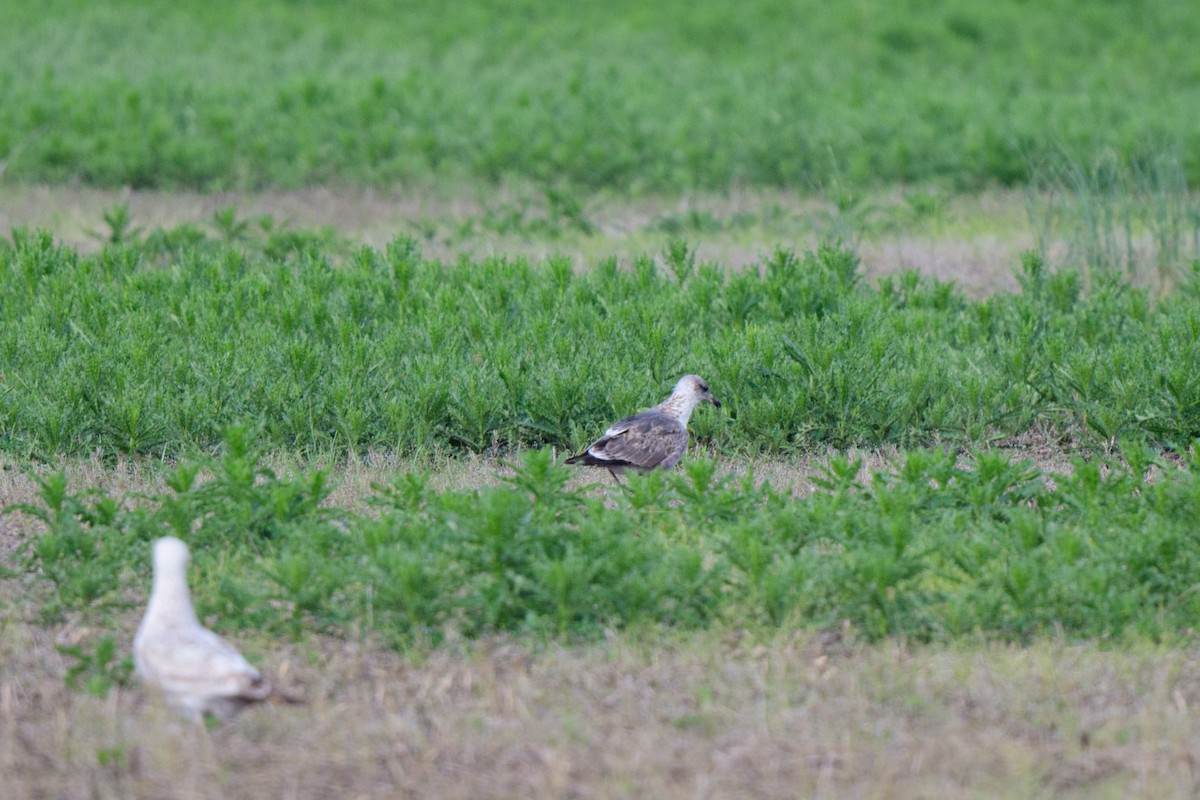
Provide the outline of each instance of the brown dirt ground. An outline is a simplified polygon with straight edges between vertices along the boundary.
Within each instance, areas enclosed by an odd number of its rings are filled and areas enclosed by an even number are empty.
[[[611,255],[623,259],[661,252],[670,236],[659,228],[662,220],[696,214],[717,224],[715,229],[686,231],[680,235],[696,248],[698,260],[738,269],[758,264],[778,247],[802,252],[835,235],[849,238],[862,257],[864,274],[871,279],[909,268],[957,284],[973,296],[1016,287],[1013,273],[1022,252],[1036,245],[1025,198],[1015,191],[943,199],[935,216],[914,219],[907,213],[905,197],[892,192],[863,203],[863,212],[838,214],[823,200],[781,191],[729,192],[724,194],[613,200],[600,197],[586,203],[584,216],[595,229],[587,234],[567,229],[551,234],[528,227],[546,216],[544,201],[528,188],[512,188],[448,196],[433,189],[364,190],[323,188],[259,193],[209,193],[87,189],[63,187],[0,187],[0,235],[16,227],[48,230],[65,243],[85,251],[98,249],[104,211],[126,203],[134,225],[145,231],[188,223],[209,228],[215,212],[232,207],[240,219],[254,221],[265,215],[299,229],[328,228],[352,242],[380,248],[399,235],[416,236],[427,256],[442,259],[504,255],[538,259],[565,254],[582,270]],[[515,215],[525,221],[525,229],[498,221]]]

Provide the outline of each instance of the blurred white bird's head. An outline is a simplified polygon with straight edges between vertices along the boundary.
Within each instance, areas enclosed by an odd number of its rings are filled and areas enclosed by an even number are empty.
[[[178,574],[184,571],[190,559],[190,555],[187,545],[176,537],[163,537],[155,541],[153,547],[153,561],[155,574],[169,573]]]

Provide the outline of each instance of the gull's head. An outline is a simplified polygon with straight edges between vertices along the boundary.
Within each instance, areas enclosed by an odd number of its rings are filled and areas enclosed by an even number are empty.
[[[708,383],[698,375],[685,375],[676,384],[672,394],[677,396],[690,398],[693,405],[703,402],[707,402],[718,408],[722,405],[712,394]]]
[[[186,544],[177,538],[173,537],[164,537],[156,540],[153,545],[153,564],[155,574],[179,574],[184,572],[190,558],[189,550]]]

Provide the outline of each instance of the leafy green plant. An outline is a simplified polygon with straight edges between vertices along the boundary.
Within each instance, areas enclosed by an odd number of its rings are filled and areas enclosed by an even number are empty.
[[[224,243],[233,244],[246,238],[250,227],[250,221],[238,218],[236,209],[232,207],[226,207],[215,212],[212,218],[213,225],[218,231]]]
[[[107,232],[89,231],[89,235],[105,243],[113,245],[121,245],[136,240],[142,229],[133,226],[132,218],[127,203],[121,203],[103,212],[102,216],[108,228]]]
[[[1194,379],[1196,303],[1188,284],[1159,301],[1117,275],[1088,279],[1076,272],[1052,270],[1043,257],[1028,254],[1018,274],[1021,291],[972,301],[951,285],[908,272],[867,286],[855,252],[830,245],[802,255],[779,249],[757,269],[734,274],[698,261],[684,239],[670,241],[660,259],[641,257],[626,271],[607,261],[580,275],[560,258],[537,264],[501,258],[447,264],[422,258],[410,240],[340,256],[313,242],[273,259],[244,244],[232,248],[210,241],[163,268],[145,269],[162,251],[149,238],[85,256],[30,234],[0,252],[0,291],[29,301],[0,306],[0,350],[6,366],[0,389],[0,447],[21,457],[89,452],[168,455],[212,449],[232,424],[255,428],[264,448],[357,455],[368,450],[496,452],[546,444],[574,450],[618,416],[654,404],[685,371],[704,374],[718,389],[729,411],[693,419],[696,440],[722,450],[788,452],[889,442],[911,447],[945,438],[969,445],[1047,425],[1105,449],[1129,436],[1162,446],[1183,447],[1200,434],[1200,384]]]
[[[126,656],[118,658],[115,641],[112,636],[101,636],[93,649],[89,650],[80,645],[66,646],[60,645],[55,648],[62,654],[74,660],[67,670],[65,677],[66,686],[73,690],[84,690],[95,697],[105,697],[114,687],[127,687],[130,683],[134,668],[132,657]]]
[[[1049,474],[992,450],[961,457],[948,450],[909,450],[891,467],[865,476],[857,458],[833,457],[814,492],[800,498],[752,479],[721,475],[714,461],[691,457],[677,473],[631,474],[618,492],[570,488],[570,469],[554,461],[549,449],[524,452],[505,486],[464,491],[432,491],[427,474],[401,475],[373,492],[370,513],[300,507],[273,517],[268,536],[245,527],[254,509],[276,506],[279,496],[307,496],[319,475],[262,480],[266,470],[248,459],[226,469],[244,477],[198,480],[206,461],[180,464],[167,476],[168,490],[152,498],[75,498],[58,479],[48,480],[41,503],[25,510],[41,517],[49,529],[31,542],[22,565],[46,583],[37,599],[47,620],[70,611],[103,628],[133,586],[149,587],[149,541],[169,531],[184,536],[193,549],[191,584],[200,615],[220,630],[247,629],[288,636],[372,634],[400,648],[439,642],[448,635],[476,637],[505,632],[542,637],[593,638],[607,629],[646,626],[685,630],[719,624],[850,628],[869,638],[897,635],[922,640],[946,640],[966,634],[1015,641],[1046,635],[1093,638],[1132,635],[1169,639],[1188,635],[1200,604],[1192,589],[1200,572],[1196,458],[1146,478],[1155,453],[1127,440],[1126,460],[1076,459],[1070,472]],[[93,682],[98,692],[128,675],[103,639],[93,651],[74,651],[79,679]]]
[[[216,190],[311,186],[473,184],[544,186],[553,226],[587,229],[585,192],[686,192],[697,188],[835,186],[829,234],[849,240],[869,216],[856,191],[878,185],[937,185],[958,189],[1027,183],[1031,169],[1064,151],[1084,160],[1109,151],[1124,164],[1148,165],[1166,150],[1176,155],[1188,186],[1197,182],[1190,96],[1200,18],[1190,7],[1168,2],[1145,9],[1121,6],[1076,15],[1069,31],[1056,24],[1073,6],[1063,0],[1037,5],[943,0],[916,19],[906,5],[881,2],[808,8],[801,20],[787,4],[690,3],[668,0],[649,7],[627,1],[583,10],[534,1],[529,25],[489,3],[469,2],[454,16],[432,1],[410,3],[401,21],[384,6],[363,5],[347,16],[333,6],[264,0],[220,4],[215,14],[183,4],[166,10],[67,0],[54,18],[14,5],[0,40],[11,66],[5,76],[0,161],[5,181]],[[199,46],[194,31],[209,31]]]

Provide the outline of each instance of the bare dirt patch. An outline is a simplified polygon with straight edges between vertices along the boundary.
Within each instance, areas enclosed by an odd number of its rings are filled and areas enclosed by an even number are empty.
[[[452,194],[425,188],[378,190],[320,188],[258,193],[205,193],[43,187],[0,187],[0,233],[19,227],[48,230],[62,242],[85,251],[96,251],[105,232],[104,211],[126,204],[134,225],[144,231],[187,223],[212,229],[213,214],[230,207],[249,222],[265,216],[299,229],[330,228],[351,242],[381,248],[400,235],[417,237],[426,256],[437,258],[519,256],[537,259],[566,255],[582,270],[609,256],[623,261],[660,253],[671,236],[680,236],[696,248],[698,260],[739,269],[760,264],[778,247],[802,252],[830,239],[842,239],[858,247],[866,277],[874,278],[910,269],[944,280],[953,280],[973,296],[1016,287],[1013,273],[1021,252],[1035,245],[1023,195],[1010,191],[938,200],[936,213],[913,217],[903,194],[880,195],[853,209],[839,211],[821,198],[780,191],[731,191],[723,194],[625,199],[598,197],[585,202],[580,213],[586,229],[550,211],[541,193],[521,187]]]
[[[499,486],[514,475],[513,459],[473,455],[425,458],[415,461],[380,452],[372,452],[350,461],[303,461],[284,453],[267,457],[263,465],[282,475],[321,469],[329,471],[333,489],[325,504],[361,512],[367,510],[367,501],[376,486],[385,486],[396,477],[410,471],[428,472],[431,491],[457,490]],[[135,460],[122,457],[111,460],[96,457],[64,460],[56,465],[22,466],[0,460],[0,510],[16,504],[38,503],[37,475],[61,469],[65,472],[71,492],[99,489],[114,497],[155,495],[165,491],[164,467],[171,466],[151,459]],[[718,453],[707,454],[718,462],[717,478],[742,479],[750,475],[758,486],[767,481],[775,488],[799,497],[811,493],[834,455],[861,461],[860,480],[869,481],[871,474],[900,464],[904,451],[890,446],[814,453],[804,458],[721,458]],[[1035,467],[1047,472],[1070,474],[1074,452],[1069,443],[1048,433],[1032,432],[996,444],[993,448],[1007,453],[1014,460],[1030,460]],[[23,514],[0,514],[0,567],[11,552],[36,529],[36,522]],[[593,484],[600,493],[618,491],[605,470],[579,467],[568,486],[574,489]],[[970,465],[970,453],[961,453],[962,463]],[[554,458],[561,460],[566,454],[556,453]],[[207,479],[203,472],[197,480]]]

